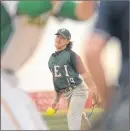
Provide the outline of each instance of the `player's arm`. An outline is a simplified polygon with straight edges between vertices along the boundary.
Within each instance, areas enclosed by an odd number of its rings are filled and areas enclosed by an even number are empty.
[[[58,110],[59,106],[58,108],[58,103],[61,97],[61,93],[57,91],[55,91],[55,95],[53,99],[52,106],[53,109]]]
[[[98,19],[96,25],[95,30],[92,34],[87,44],[88,45],[86,49],[86,45],[83,46],[84,50],[84,56],[86,60],[85,63],[87,66],[95,83],[96,86],[101,98],[105,105],[108,101],[108,89],[105,78],[105,75],[102,63],[101,62],[101,57],[100,57],[106,43],[109,39],[112,32],[111,23],[112,23],[111,19],[112,13],[113,13],[111,8],[110,7],[111,5],[109,1],[103,1],[105,2],[101,2]]]
[[[78,55],[74,52],[71,53],[71,58],[72,64],[75,69],[81,76],[83,80],[88,87],[89,88],[93,90],[96,90],[96,88],[91,76],[90,75],[89,73],[85,68],[81,59],[79,55]]]
[[[78,19],[79,20],[87,20],[88,19],[94,14],[96,5],[96,1],[90,0],[88,1],[83,1],[79,3],[76,4],[76,7],[75,12],[76,16]]]
[[[67,18],[75,20],[79,20],[81,21],[89,19],[93,14],[95,11],[96,2],[94,1],[90,1],[92,0],[88,1],[76,2],[69,0],[71,1],[67,1],[62,4],[60,8],[55,14],[56,17]]]
[[[53,103],[57,104],[59,101],[61,97],[61,93],[56,91],[55,90],[55,95],[53,101]]]

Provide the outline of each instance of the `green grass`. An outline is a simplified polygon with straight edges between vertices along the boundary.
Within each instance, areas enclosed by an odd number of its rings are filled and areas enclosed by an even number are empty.
[[[53,116],[47,116],[46,113],[43,112],[42,115],[47,122],[48,125],[50,130],[68,130],[67,121],[66,115],[66,111],[59,111]],[[101,109],[94,109],[94,111],[91,117],[91,120],[95,120],[102,111]],[[93,110],[89,109],[87,110],[86,111],[86,112],[90,112]]]

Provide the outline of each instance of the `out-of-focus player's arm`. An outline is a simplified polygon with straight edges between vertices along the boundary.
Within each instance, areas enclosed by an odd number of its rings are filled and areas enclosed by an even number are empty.
[[[79,3],[76,4],[76,10],[75,10],[77,18],[79,19],[77,20],[87,20],[88,19],[94,14],[96,6],[96,1],[90,0],[88,1],[83,1]]]
[[[110,7],[111,5],[109,1],[107,2],[101,2],[98,19],[96,25],[95,30],[92,34],[89,40],[88,41],[87,45],[85,45],[83,46],[84,50],[84,56],[86,60],[85,63],[87,66],[96,85],[98,92],[100,95],[101,99],[104,104],[105,108],[108,102],[108,89],[107,84],[105,79],[105,75],[102,63],[101,62],[101,53],[103,50],[105,45],[110,37],[111,33],[112,33],[111,26],[111,17],[113,13]]]
[[[67,18],[80,21],[83,21],[88,19],[94,14],[96,5],[97,5],[95,1],[85,1],[75,2],[70,0],[70,1],[61,2],[63,3],[61,5],[59,1],[60,7],[57,11],[58,12],[54,12],[54,15],[58,18]],[[59,3],[57,1],[53,1],[54,7],[57,4]]]
[[[79,55],[78,55],[74,52],[72,50],[71,55],[71,61],[74,68],[81,76],[84,82],[88,88],[89,90],[89,94],[92,95],[93,93],[98,95],[96,91],[96,87],[93,80],[92,79],[92,78],[90,74],[85,67]]]
[[[48,0],[47,2],[40,0],[42,1],[35,1],[31,2],[27,1],[20,1],[18,5],[18,14],[29,16],[29,19],[30,23],[37,24],[42,24],[42,23],[44,19],[44,12],[46,15],[48,14],[57,18],[61,18],[66,19],[66,18],[70,19],[83,21],[88,19],[94,14],[96,6],[97,6],[97,2],[93,1],[89,1],[75,2],[70,0],[68,1],[52,1]],[[45,18],[46,20],[46,17]]]

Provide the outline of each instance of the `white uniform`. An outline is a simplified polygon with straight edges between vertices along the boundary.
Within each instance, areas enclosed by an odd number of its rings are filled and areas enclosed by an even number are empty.
[[[83,83],[82,83],[79,85],[74,89],[73,90],[63,94],[65,98],[68,102],[69,103],[68,107],[67,118],[69,130],[81,130],[82,128],[81,129],[82,125],[81,121],[82,119],[82,114],[84,107],[86,101],[88,97],[88,91],[86,85]]]
[[[27,93],[18,88],[18,81],[16,77],[3,71],[1,73],[1,129],[4,130],[47,130],[48,128],[45,122],[41,117],[39,112],[37,110],[31,99],[27,94]]]

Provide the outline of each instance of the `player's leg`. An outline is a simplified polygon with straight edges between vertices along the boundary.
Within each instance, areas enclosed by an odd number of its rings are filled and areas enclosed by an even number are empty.
[[[92,126],[91,120],[90,119],[87,115],[86,112],[83,112],[82,115],[81,126],[81,130],[87,130],[91,128]]]
[[[81,84],[73,90],[69,105],[67,116],[68,123],[69,129],[70,130],[80,130],[81,128],[82,110],[83,112],[84,107],[87,97],[87,89],[85,85],[83,84]]]
[[[48,128],[45,122],[44,122],[40,116],[39,112],[37,111],[36,107],[32,102],[32,101],[26,93],[20,89],[18,87],[17,79],[15,79],[15,76],[2,72],[1,77],[1,95],[3,103],[2,108],[4,115],[2,115],[1,122],[2,124],[4,129],[9,129],[10,127],[14,129],[20,128],[22,130],[32,129],[33,130],[47,130]],[[4,122],[8,119],[6,118],[10,119],[7,122],[9,123],[5,126],[4,127]]]
[[[16,119],[12,113],[12,112],[5,101],[1,99],[1,129],[3,130],[7,129],[5,130],[20,130],[20,126]]]

